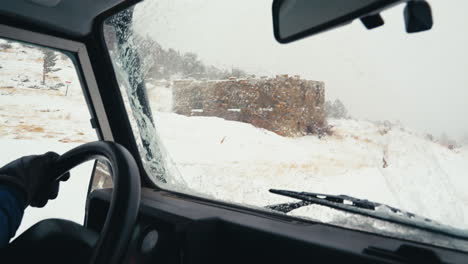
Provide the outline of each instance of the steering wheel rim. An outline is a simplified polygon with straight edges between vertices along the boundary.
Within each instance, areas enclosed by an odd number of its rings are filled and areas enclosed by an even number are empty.
[[[91,263],[118,263],[122,261],[131,238],[132,232],[136,222],[140,203],[140,196],[141,190],[139,170],[135,160],[128,150],[119,144],[113,142],[103,141],[97,141],[81,145],[67,152],[60,156],[54,168],[56,175],[61,175],[56,179],[58,180],[67,172],[80,164],[93,159],[105,159],[111,164],[111,173],[114,185],[111,201],[104,225],[92,254]]]

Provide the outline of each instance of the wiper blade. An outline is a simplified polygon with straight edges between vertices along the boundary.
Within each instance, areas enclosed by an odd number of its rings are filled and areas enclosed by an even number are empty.
[[[371,201],[365,199],[361,199],[345,195],[334,195],[306,192],[299,192],[284,190],[270,189],[269,191],[272,193],[301,200],[300,202],[285,203],[266,206],[266,208],[277,211],[287,213],[298,208],[314,204],[316,204],[328,207],[347,212],[363,215],[398,224],[401,224],[458,238],[468,239],[468,230],[459,229],[444,225],[427,218],[421,217],[409,212],[383,204]],[[378,210],[379,206],[383,210]]]
[[[353,197],[346,195],[333,195],[317,193],[305,192],[298,192],[283,190],[270,189],[269,191],[272,193],[293,198],[301,199],[303,201],[295,203],[287,203],[267,206],[267,208],[287,213],[298,208],[316,203],[320,204],[316,199],[337,203],[359,208],[372,210],[376,210],[380,206],[384,206],[388,209],[395,213],[409,217],[415,217],[416,215],[390,206],[375,202],[370,201],[366,199],[361,199]],[[303,199],[304,197],[311,198],[315,200]],[[429,219],[425,218],[424,221],[432,221]]]

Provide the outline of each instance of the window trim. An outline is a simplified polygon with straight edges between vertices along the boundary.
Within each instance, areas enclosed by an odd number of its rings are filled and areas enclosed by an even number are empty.
[[[72,62],[74,66],[90,116],[91,127],[96,130],[97,140],[103,140],[114,141],[107,116],[105,113],[101,97],[88,55],[87,50],[85,45],[79,42],[69,40],[29,31],[14,27],[0,24],[0,38],[7,39],[17,42],[21,42],[45,47],[56,50],[68,56]],[[87,190],[87,200],[90,193],[95,173],[97,163],[96,161],[91,172]],[[88,209],[86,204],[84,221],[86,220]]]

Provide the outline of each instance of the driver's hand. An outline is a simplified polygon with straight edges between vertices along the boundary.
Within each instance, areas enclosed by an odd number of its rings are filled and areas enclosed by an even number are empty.
[[[30,205],[34,207],[44,207],[47,203],[49,199],[54,199],[57,197],[59,189],[59,181],[54,180],[60,175],[54,175],[53,169],[56,161],[59,157],[59,154],[52,152],[48,152],[42,155],[37,155],[25,156],[9,163],[0,169],[0,184],[8,184],[16,187],[23,192],[25,202],[24,207]],[[61,178],[62,182],[69,178],[69,172]]]

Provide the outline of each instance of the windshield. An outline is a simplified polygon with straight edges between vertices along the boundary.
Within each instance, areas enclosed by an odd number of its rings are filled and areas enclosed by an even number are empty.
[[[203,197],[262,208],[276,204],[299,201],[292,198],[269,193],[269,189],[277,189],[351,196],[384,204],[460,229],[468,229],[468,193],[464,189],[468,184],[468,123],[464,119],[468,114],[468,74],[468,36],[458,31],[468,26],[462,7],[468,7],[466,1],[431,1],[435,23],[432,31],[408,35],[404,31],[403,6],[398,6],[383,13],[386,23],[384,27],[369,31],[359,22],[287,45],[282,45],[274,41],[271,12],[271,1],[160,0],[143,2],[108,19],[104,27],[110,53],[131,114],[134,130],[148,174],[158,186]],[[349,214],[315,204],[289,211],[289,215],[330,223],[349,226]]]

